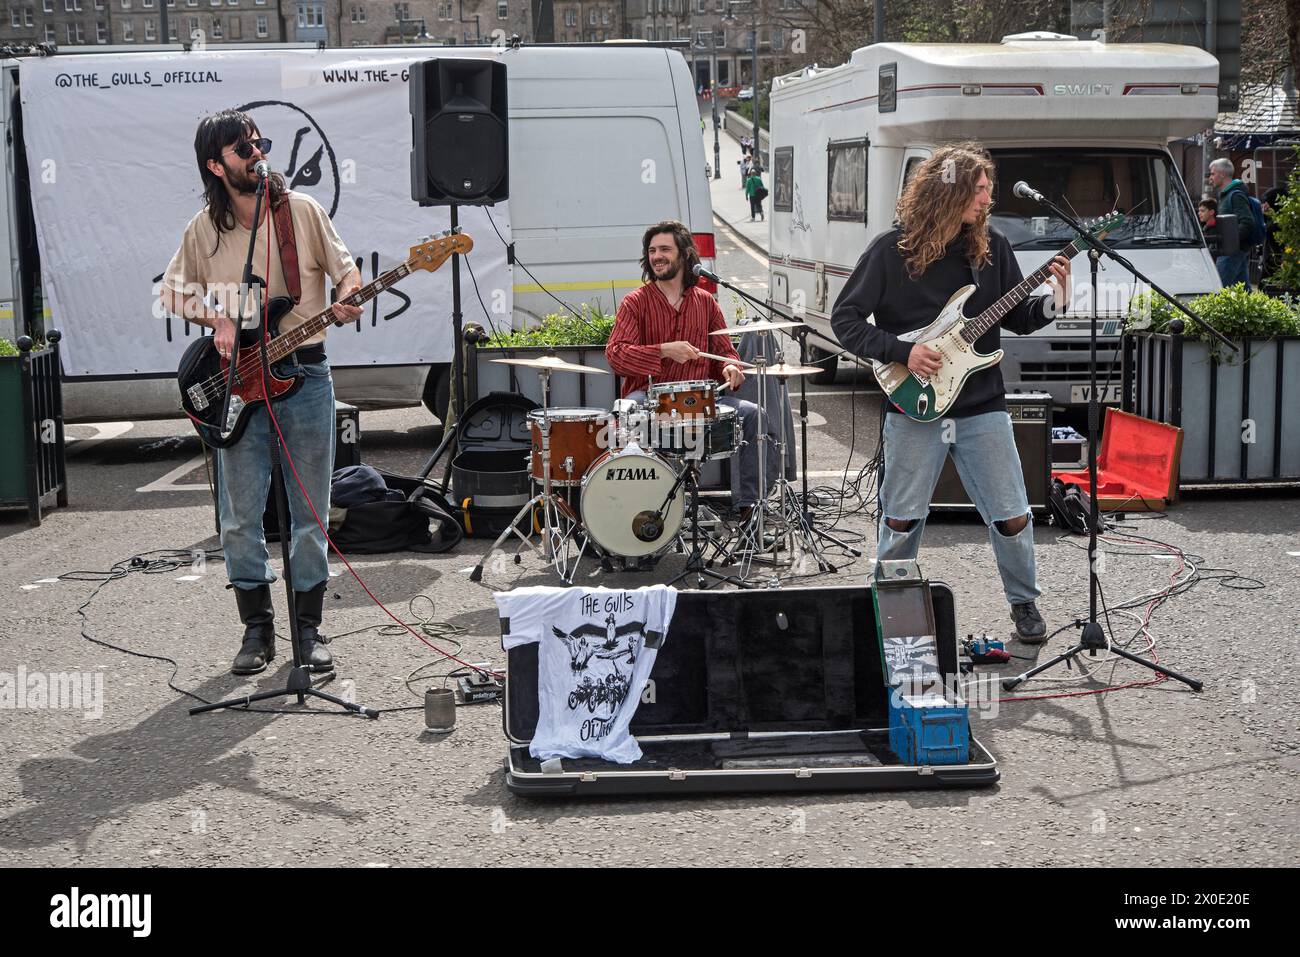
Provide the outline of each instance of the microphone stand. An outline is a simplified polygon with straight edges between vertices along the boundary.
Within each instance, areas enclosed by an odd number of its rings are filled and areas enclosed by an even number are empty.
[[[300,629],[297,615],[296,595],[292,580],[290,520],[289,505],[279,447],[279,437],[272,427],[267,437],[283,564],[283,579],[286,593],[293,663],[285,687],[189,708],[190,716],[233,707],[247,707],[255,702],[295,695],[299,706],[304,705],[307,696],[323,699],[352,712],[374,719],[379,718],[379,712],[322,691],[312,683],[311,672],[302,660]],[[238,342],[242,328],[242,305],[243,289],[253,290],[252,264],[267,177],[261,177],[256,193],[254,216],[243,277],[240,308],[236,309],[237,317],[235,343],[232,349],[225,409],[230,403],[229,387],[233,384],[238,360]],[[269,310],[258,305],[260,322],[258,333],[262,397],[266,404],[266,415],[270,418]],[[334,679],[337,673],[332,669],[321,681],[322,685]],[[222,470],[223,481],[230,482],[229,470]],[[258,280],[258,285],[265,285],[265,280]],[[254,302],[260,297],[254,292]],[[268,245],[272,237],[268,234]]]
[[[1088,409],[1089,455],[1089,485],[1090,503],[1088,556],[1089,568],[1089,614],[1086,622],[1076,622],[1082,629],[1079,642],[1063,653],[1019,675],[1002,681],[1004,690],[1012,690],[1032,677],[1063,661],[1071,668],[1074,659],[1085,651],[1094,658],[1103,650],[1185,684],[1195,691],[1202,691],[1203,683],[1110,644],[1097,618],[1099,589],[1096,561],[1098,513],[1097,492],[1097,467],[1100,408],[1097,389],[1098,262],[1103,255],[1122,266],[1137,279],[1162,295],[1216,338],[1236,351],[1232,343],[1140,272],[1127,260],[1091,234],[1080,222],[1042,195],[1028,190],[1022,195],[1043,204],[1073,229],[1089,248],[1090,277],[1092,300],[1090,331],[1090,383]]]

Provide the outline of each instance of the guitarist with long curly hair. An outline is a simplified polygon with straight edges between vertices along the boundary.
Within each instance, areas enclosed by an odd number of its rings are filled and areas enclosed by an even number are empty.
[[[925,384],[943,368],[946,358],[938,349],[899,337],[931,325],[962,287],[977,286],[965,305],[965,316],[975,317],[1020,283],[1023,278],[1008,239],[988,225],[995,171],[990,155],[975,142],[942,146],[916,169],[898,202],[896,226],[870,243],[833,307],[832,326],[838,341],[851,353],[878,363],[897,363],[897,371]],[[1016,632],[1023,642],[1045,641],[1046,627],[1038,608],[1032,520],[998,366],[994,364],[971,374],[943,418],[924,421],[904,414],[887,401],[884,429],[884,474],[881,484],[877,561],[917,557],[933,491],[950,453],[963,483],[987,526]],[[1060,255],[1050,265],[1050,297],[1025,297],[1000,322],[1017,335],[1033,333],[1063,313],[1070,300],[1070,260]],[[979,353],[996,353],[1000,344],[997,322],[970,345]]]
[[[165,273],[160,296],[163,307],[188,321],[213,329],[213,341],[222,358],[229,358],[237,333],[232,314],[245,316],[245,330],[258,327],[239,291],[251,230],[257,229],[254,272],[266,272],[273,208],[286,203],[294,238],[294,255],[271,248],[267,296],[286,296],[297,286],[296,305],[280,322],[279,332],[288,332],[327,308],[325,278],[331,278],[342,300],[360,287],[359,271],[324,210],[306,194],[288,191],[280,174],[270,173],[262,221],[254,227],[256,165],[272,147],[247,114],[231,110],[209,116],[200,121],[194,144],[206,205],[187,225],[179,247]],[[271,481],[270,441],[272,430],[264,403],[252,413],[245,433],[233,446],[219,449],[218,511],[227,572],[245,631],[232,671],[235,675],[260,673],[275,656],[274,614],[270,586],[275,577],[269,563],[262,520]],[[276,376],[303,376],[303,386],[275,403],[275,415],[300,477],[322,521],[328,514],[335,422],[333,386],[321,331],[272,368]],[[330,670],[333,660],[319,632],[328,573],[326,539],[295,481],[287,481],[291,518],[291,562],[303,661],[315,671]],[[338,321],[356,321],[362,308],[338,302],[331,308]]]

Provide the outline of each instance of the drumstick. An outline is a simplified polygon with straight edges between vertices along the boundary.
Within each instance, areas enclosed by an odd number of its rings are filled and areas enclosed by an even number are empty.
[[[699,351],[699,356],[706,358],[734,364],[740,367],[747,368],[755,368],[754,365],[743,361],[737,358],[722,356]]]

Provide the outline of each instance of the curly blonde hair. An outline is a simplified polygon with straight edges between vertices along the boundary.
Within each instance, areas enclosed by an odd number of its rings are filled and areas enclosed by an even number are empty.
[[[963,229],[962,215],[973,200],[981,173],[987,174],[991,183],[995,177],[995,166],[988,152],[977,142],[962,142],[941,147],[919,166],[906,185],[896,207],[896,214],[902,233],[898,241],[898,247],[910,277],[915,280],[932,264],[944,256],[947,246]],[[990,262],[987,209],[966,233],[966,254],[969,261],[979,267]]]

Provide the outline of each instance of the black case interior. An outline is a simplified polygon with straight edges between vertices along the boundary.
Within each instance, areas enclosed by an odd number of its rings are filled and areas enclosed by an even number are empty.
[[[506,782],[515,793],[548,794],[774,790],[846,788],[863,789],[988,785],[999,778],[993,759],[972,740],[970,763],[961,766],[903,767],[888,747],[888,701],[870,588],[859,586],[679,593],[670,629],[652,671],[653,701],[641,701],[631,726],[644,754],[634,765],[617,765],[593,759],[564,759],[559,773],[547,773],[527,749],[538,720],[537,643],[525,644],[508,652],[504,729],[511,743]],[[946,677],[957,673],[957,640],[952,592],[945,584],[930,583],[937,628],[940,669]]]

